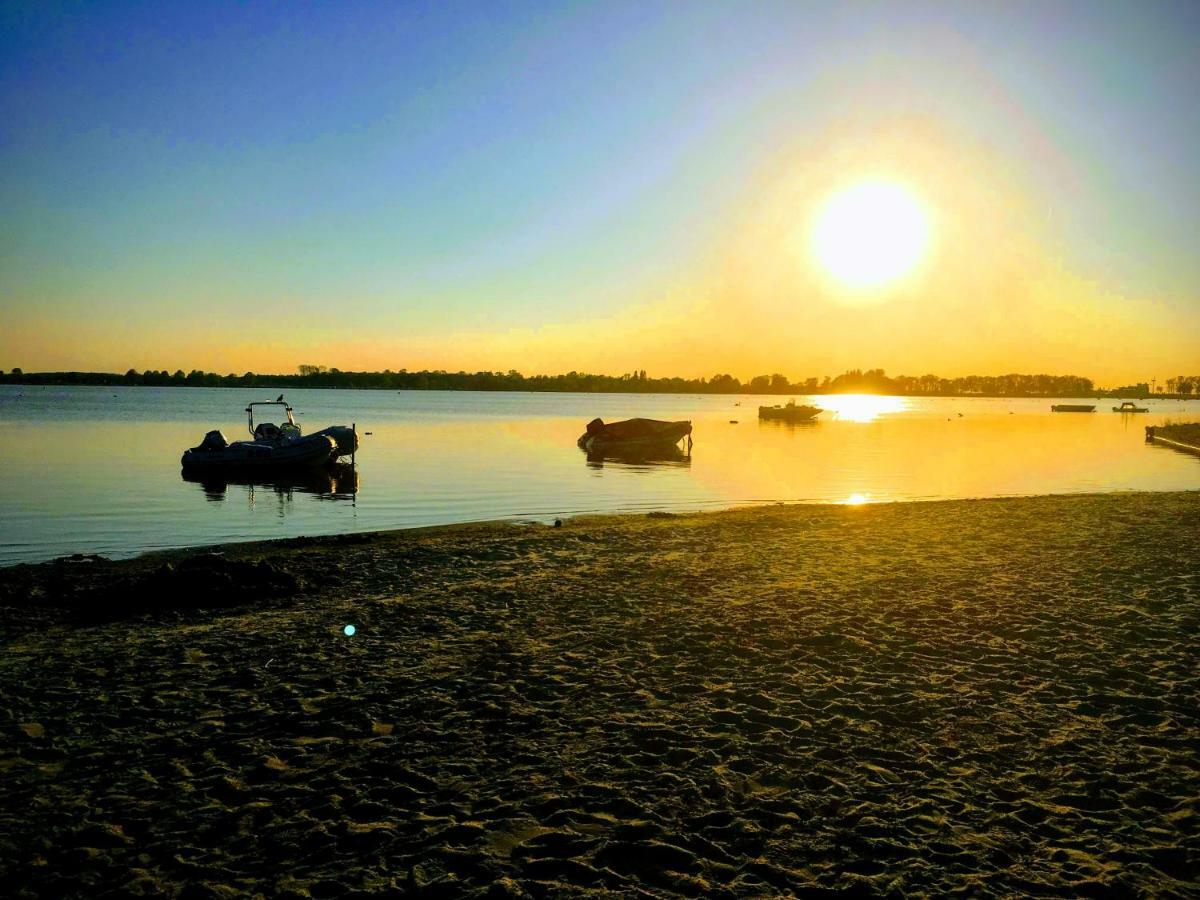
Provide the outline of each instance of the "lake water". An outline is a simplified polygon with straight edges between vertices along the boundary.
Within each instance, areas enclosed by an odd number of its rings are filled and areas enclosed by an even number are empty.
[[[486,520],[543,521],[582,513],[705,509],[778,502],[866,502],[1134,490],[1200,489],[1200,459],[1144,443],[1143,425],[1200,420],[1200,401],[1147,401],[1149,415],[1119,415],[1109,411],[1116,401],[1098,401],[1094,414],[1052,414],[1047,399],[922,398],[834,396],[808,398],[826,411],[812,424],[797,426],[758,421],[756,407],[781,398],[729,396],[287,390],[305,431],[354,421],[363,435],[355,477],[320,477],[301,484],[192,483],[181,478],[179,456],[212,428],[221,428],[230,440],[247,437],[244,409],[249,400],[273,398],[279,390],[0,386],[0,566],[82,552],[124,557],[158,548]],[[611,421],[634,416],[694,421],[691,458],[651,461],[589,460],[574,442],[595,415]]]

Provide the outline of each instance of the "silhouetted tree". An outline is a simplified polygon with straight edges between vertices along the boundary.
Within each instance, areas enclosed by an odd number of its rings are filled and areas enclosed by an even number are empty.
[[[194,386],[367,388],[413,390],[438,390],[681,393],[779,393],[864,392],[955,395],[974,394],[1029,396],[1086,396],[1094,391],[1092,380],[1075,376],[1026,375],[974,376],[946,379],[933,375],[888,377],[882,369],[852,369],[834,378],[810,378],[792,385],[783,374],[758,375],[745,384],[727,372],[693,380],[677,377],[649,378],[643,368],[617,377],[572,371],[567,374],[524,376],[516,370],[468,372],[424,371],[344,372],[338,369],[304,365],[297,368],[298,374],[282,375],[235,374],[221,375],[196,369],[189,373],[130,369],[125,373],[50,372],[25,374],[18,368],[0,375],[0,383],[177,386]],[[1171,380],[1177,393],[1187,397],[1200,387],[1200,376],[1179,376]]]

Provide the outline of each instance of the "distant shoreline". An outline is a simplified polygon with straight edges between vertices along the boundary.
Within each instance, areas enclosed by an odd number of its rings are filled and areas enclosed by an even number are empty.
[[[979,392],[934,391],[930,392],[841,389],[835,390],[794,386],[787,390],[754,391],[743,385],[737,389],[692,384],[686,387],[641,387],[633,383],[610,387],[576,388],[530,385],[521,387],[472,385],[402,386],[352,383],[348,384],[311,383],[301,376],[283,375],[258,375],[245,384],[180,382],[153,383],[131,382],[121,375],[105,373],[30,373],[19,376],[0,374],[0,385],[26,386],[87,387],[277,389],[355,390],[411,392],[558,393],[760,396],[767,397],[834,396],[852,394],[904,397],[1007,399],[1072,399],[1083,398],[1132,400],[1200,400],[1200,395],[1172,393],[1135,393],[1127,391],[1094,391],[1077,393]]]

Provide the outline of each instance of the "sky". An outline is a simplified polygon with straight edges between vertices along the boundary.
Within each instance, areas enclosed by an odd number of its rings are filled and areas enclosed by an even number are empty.
[[[1200,52],[1200,3],[616,2],[597,3],[8,3],[0,7],[0,367],[30,371],[158,369],[288,372],[305,363],[351,370],[449,369],[698,376],[781,372],[794,379],[868,367],[906,374],[1074,373],[1111,385],[1200,371]],[[864,183],[889,184],[914,201],[926,240],[901,274],[866,289],[836,276],[813,242],[831,200]],[[906,246],[900,225],[868,209],[844,239],[843,256],[868,262],[886,246]]]

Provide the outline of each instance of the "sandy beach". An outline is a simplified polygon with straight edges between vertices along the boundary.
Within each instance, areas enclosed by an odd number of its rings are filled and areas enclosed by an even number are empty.
[[[561,527],[482,525],[244,545],[116,562],[78,560],[0,570],[0,894],[17,897],[177,896],[181,897],[520,896],[766,896],[834,893],[1014,896],[1194,895],[1200,872],[1200,493],[1101,495],[886,505],[773,507],[702,515],[574,518]]]

